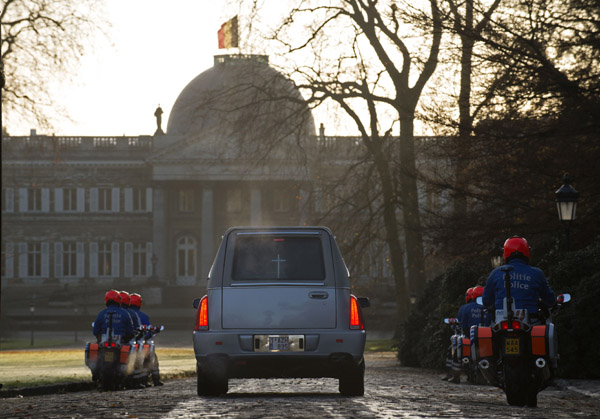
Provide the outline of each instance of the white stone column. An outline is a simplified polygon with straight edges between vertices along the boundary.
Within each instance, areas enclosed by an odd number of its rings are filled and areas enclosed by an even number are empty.
[[[201,238],[201,256],[200,277],[199,279],[201,284],[204,284],[215,256],[214,241],[214,206],[213,191],[212,187],[203,187],[202,204]]]
[[[262,213],[261,190],[256,187],[251,187],[250,208],[251,212],[250,216],[251,226],[260,226],[263,224]]]
[[[311,211],[309,199],[310,195],[308,190],[304,187],[299,190],[300,201],[299,204],[299,225],[307,225],[310,220],[310,213]]]
[[[166,282],[167,276],[166,270],[167,266],[167,230],[166,232],[167,224],[166,189],[162,185],[158,185],[153,188],[153,252],[158,258],[156,266],[156,274],[160,282]]]

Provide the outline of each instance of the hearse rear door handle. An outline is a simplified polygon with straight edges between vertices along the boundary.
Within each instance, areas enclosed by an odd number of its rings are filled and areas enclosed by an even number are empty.
[[[309,293],[309,297],[315,299],[327,299],[329,294],[327,292],[321,291],[314,291]]]

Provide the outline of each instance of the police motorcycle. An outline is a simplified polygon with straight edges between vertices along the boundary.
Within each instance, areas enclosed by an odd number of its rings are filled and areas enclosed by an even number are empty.
[[[465,336],[457,318],[445,318],[443,323],[450,325],[454,334],[450,337],[451,342],[452,370],[456,372],[461,371],[464,373],[469,383],[477,383],[479,373],[476,365],[472,362],[471,355],[471,341],[469,337]]]
[[[501,268],[504,273],[504,282],[506,293],[503,309],[495,311],[495,318],[490,327],[472,326],[470,333],[472,359],[488,382],[504,390],[509,405],[537,407],[537,393],[547,387],[551,380],[559,358],[557,338],[552,316],[557,314],[563,304],[571,300],[570,294],[562,294],[557,297],[557,304],[548,311],[544,325],[532,325],[526,309],[514,309],[514,300],[511,296],[510,272],[513,268],[509,265]],[[482,297],[477,297],[477,303],[483,305]]]
[[[136,350],[134,341],[123,343],[120,336],[113,333],[112,322],[112,314],[111,312],[107,332],[102,335],[99,343],[87,343],[85,350],[85,363],[92,372],[92,379],[98,383],[101,390],[106,391],[111,391],[120,389],[123,385],[126,379],[133,374],[136,355],[135,350]]]
[[[135,373],[134,382],[138,385],[147,385],[148,379],[157,368],[157,358],[155,352],[155,346],[154,337],[159,333],[165,329],[164,326],[140,325],[141,335],[137,342],[137,347],[135,365]]]

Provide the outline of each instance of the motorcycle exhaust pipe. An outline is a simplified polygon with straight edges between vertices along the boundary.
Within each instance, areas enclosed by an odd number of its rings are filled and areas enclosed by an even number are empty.
[[[462,357],[462,362],[465,366],[466,365],[470,363],[470,359],[468,357],[464,357],[463,359]]]
[[[541,373],[544,381],[547,381],[550,377],[550,372],[547,364],[545,359],[543,358],[540,358],[536,359],[535,364],[538,369]]]
[[[478,365],[479,369],[484,377],[487,381],[493,384],[497,384],[497,379],[494,371],[492,371],[491,365],[487,359],[482,359],[484,360],[479,361]]]

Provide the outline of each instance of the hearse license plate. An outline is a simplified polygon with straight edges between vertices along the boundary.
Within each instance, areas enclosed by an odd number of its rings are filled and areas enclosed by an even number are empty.
[[[269,349],[272,351],[288,351],[289,349],[289,337],[287,336],[271,336],[273,337],[269,337]]]
[[[510,355],[518,355],[520,352],[519,339],[517,338],[507,338],[505,341],[505,354]]]
[[[107,362],[112,362],[114,359],[114,353],[111,351],[104,353],[104,361]]]
[[[305,340],[304,335],[253,335],[254,347],[254,352],[295,352],[304,351]]]

